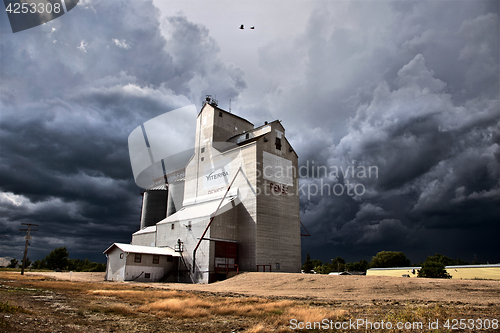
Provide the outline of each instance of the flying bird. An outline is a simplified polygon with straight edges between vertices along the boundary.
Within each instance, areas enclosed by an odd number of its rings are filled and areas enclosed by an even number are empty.
[[[254,26],[251,26],[250,29],[255,29]]]
[[[242,24],[239,29],[244,29],[244,25]]]

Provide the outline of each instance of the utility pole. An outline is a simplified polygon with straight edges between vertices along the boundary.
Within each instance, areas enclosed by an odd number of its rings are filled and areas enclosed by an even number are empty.
[[[27,225],[28,227],[28,229],[22,228],[24,229],[20,229],[21,232],[26,231],[27,233],[27,235],[25,237],[26,242],[25,247],[24,254],[23,258],[21,271],[21,275],[24,275],[25,263],[26,263],[28,247],[30,239],[31,241],[31,236],[30,232],[33,231],[33,232],[39,230],[31,230],[31,226],[37,226],[39,225],[28,223],[22,223],[22,225]]]

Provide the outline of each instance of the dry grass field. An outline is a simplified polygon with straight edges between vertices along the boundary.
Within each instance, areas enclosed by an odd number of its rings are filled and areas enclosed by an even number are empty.
[[[444,332],[477,331],[500,332],[493,324],[500,316],[500,281],[415,279],[390,277],[350,276],[333,276],[275,273],[245,273],[228,280],[208,285],[127,283],[103,282],[103,275],[99,273],[29,273],[23,276],[16,272],[0,271],[0,332],[279,332],[302,331],[319,332],[326,331],[349,332]],[[465,319],[466,329],[460,329],[459,321],[453,328],[453,319]],[[439,327],[429,327],[429,323],[437,322]],[[399,322],[403,325],[400,330],[395,327]],[[443,326],[449,320],[450,327]],[[388,329],[388,323],[394,326]],[[362,326],[351,326],[357,323]]]

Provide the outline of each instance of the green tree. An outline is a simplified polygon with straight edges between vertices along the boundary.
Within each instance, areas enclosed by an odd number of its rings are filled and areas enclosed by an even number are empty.
[[[328,274],[332,271],[331,264],[327,263],[324,264],[319,266],[316,266],[314,269],[314,270],[316,273],[321,274]]]
[[[428,256],[426,260],[426,262],[429,261],[435,262],[445,265],[443,266],[455,265],[456,261],[451,258],[445,256],[437,253],[433,255],[435,256]]]
[[[85,260],[77,259],[69,259],[68,268],[70,270],[76,271],[91,272],[96,272],[105,271],[106,266],[104,264],[95,262],[91,262],[90,260],[86,258]]]
[[[302,267],[303,271],[306,273],[310,273],[310,272],[314,267],[310,256],[309,253],[307,253],[305,262],[304,263]]]
[[[32,268],[35,269],[42,269],[46,268],[46,260],[44,259],[40,259],[42,260],[35,260],[33,263]]]
[[[373,257],[370,263],[370,268],[377,268],[398,267],[407,267],[411,265],[411,262],[406,256],[403,252],[389,251],[382,251],[377,253],[377,255]]]
[[[67,247],[61,247],[53,250],[47,255],[45,259],[46,263],[46,267],[49,269],[66,269],[69,263],[69,262],[68,258],[69,254],[66,248]]]
[[[346,264],[346,270],[351,272],[354,271],[359,272],[363,272],[367,270],[369,266],[368,262],[365,260],[360,260],[359,262],[349,263]]]
[[[439,261],[439,257],[435,256],[429,256],[424,263],[421,268],[418,272],[418,277],[433,278],[444,278],[448,279],[452,276],[447,272],[445,268],[445,264]]]
[[[102,263],[99,263],[93,262],[94,265],[87,271],[92,272],[105,272],[106,270],[106,265]]]
[[[323,265],[323,262],[322,261],[317,259],[313,259],[312,262],[313,268],[315,268]]]
[[[29,259],[29,257],[27,257],[26,260],[26,264],[23,266],[26,268],[28,268],[31,264],[32,263]],[[23,261],[24,260],[21,260],[21,265]]]
[[[331,260],[331,271],[336,272],[343,272],[345,269],[345,260],[342,258],[338,256],[337,257]]]
[[[7,268],[16,268],[18,264],[18,260],[14,258],[12,258],[9,265],[7,265]]]

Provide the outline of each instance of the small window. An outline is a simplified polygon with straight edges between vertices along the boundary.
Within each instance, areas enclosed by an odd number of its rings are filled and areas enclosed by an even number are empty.
[[[280,269],[280,264],[278,263],[276,263],[275,268],[278,272]]]
[[[277,150],[281,150],[281,140],[280,138],[276,138],[276,143],[275,141],[276,148]]]
[[[159,264],[160,256],[158,255],[153,255],[153,262],[151,263],[155,264]]]
[[[174,230],[175,226],[172,222],[171,229],[172,230]]]
[[[145,277],[146,279],[150,279],[150,273],[145,273]]]
[[[120,259],[123,259],[124,257],[124,253],[120,253]]]
[[[205,147],[202,147],[201,149],[201,153],[204,153],[205,149]]]
[[[246,137],[245,135],[246,139],[249,139],[249,133],[246,133]]]
[[[167,255],[167,262],[172,262],[173,261],[173,257],[169,255],[168,257]]]
[[[201,161],[204,161],[204,157],[201,157]]]
[[[219,117],[222,117],[222,112],[219,112]]]
[[[134,262],[137,263],[141,263],[142,255],[140,254],[135,254]]]

